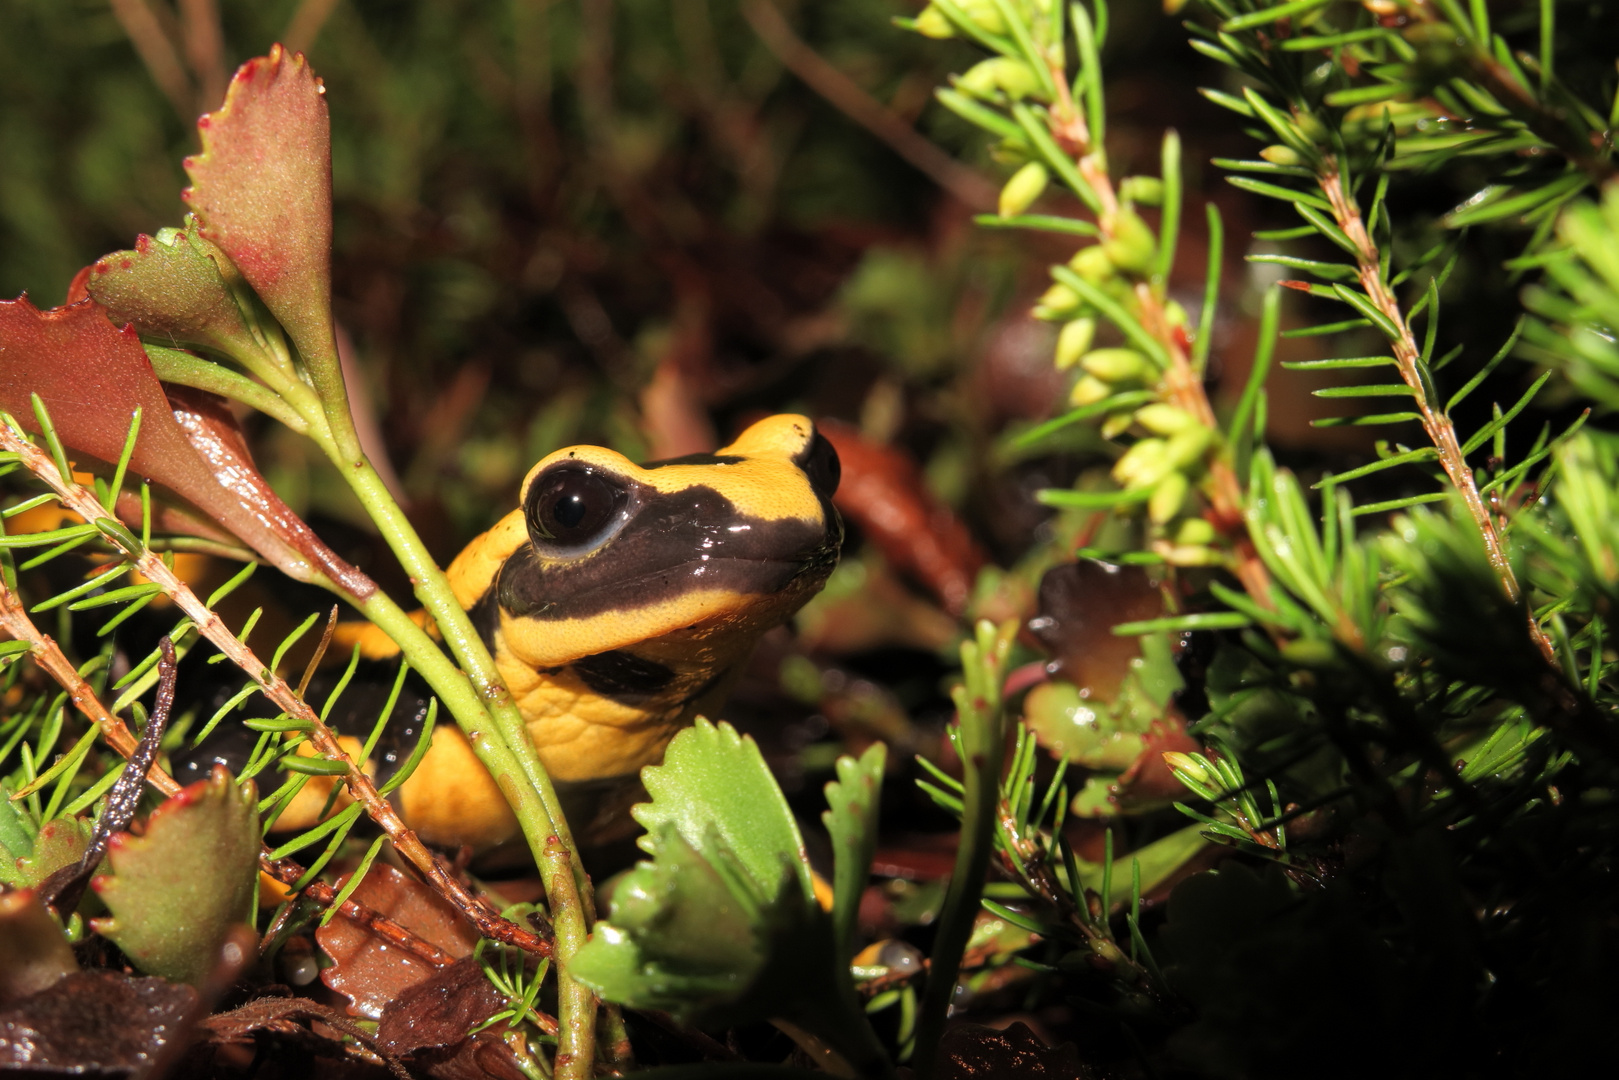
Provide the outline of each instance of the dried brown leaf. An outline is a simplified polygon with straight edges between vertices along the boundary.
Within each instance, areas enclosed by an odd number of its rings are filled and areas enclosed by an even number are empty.
[[[404,952],[368,928],[338,916],[316,932],[316,941],[334,963],[321,972],[322,982],[351,1001],[350,1012],[373,1019],[382,1018],[387,1007],[410,988],[431,978],[439,969],[428,961]],[[355,901],[386,916],[457,959],[470,956],[478,938],[476,932],[450,903],[426,886],[392,866],[374,865],[351,897]]]
[[[979,571],[988,560],[963,522],[928,491],[918,468],[904,452],[866,439],[853,426],[823,419],[816,424],[837,451],[843,473],[834,501],[839,510],[853,519],[893,565],[920,581],[952,615],[963,612]]]

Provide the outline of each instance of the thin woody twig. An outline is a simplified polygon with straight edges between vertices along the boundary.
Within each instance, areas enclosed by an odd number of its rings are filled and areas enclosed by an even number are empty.
[[[108,0],[114,15],[154,80],[179,115],[184,119],[190,119],[193,103],[191,83],[176,47],[145,0]]]
[[[30,642],[32,659],[63,688],[82,713],[101,730],[109,746],[126,758],[132,757],[139,745],[122,720],[111,714],[51,638],[41,633],[28,617],[20,598],[0,581],[0,625],[15,639]],[[366,927],[393,945],[437,966],[447,966],[455,959],[387,917],[355,901],[347,900],[338,909],[341,916]],[[304,866],[289,858],[273,858],[267,845],[260,850],[259,863],[262,872],[285,885],[295,885],[306,873]],[[147,771],[147,781],[163,794],[172,796],[181,790],[181,785],[154,763]],[[338,891],[319,879],[305,885],[302,893],[324,907],[332,907]]]
[[[425,846],[337,741],[337,737],[291,687],[234,634],[158,556],[141,546],[128,530],[102,507],[93,494],[61,475],[51,458],[8,425],[0,423],[0,448],[17,454],[22,464],[55,491],[64,506],[98,527],[131,560],[146,579],[158,585],[193,622],[198,632],[255,682],[277,708],[303,725],[307,738],[322,759],[343,765],[343,779],[351,794],[433,886],[473,922],[483,936],[544,956],[552,955],[552,944],[496,914],[459,882],[440,858]]]
[[[888,145],[895,153],[971,209],[988,212],[996,208],[999,194],[994,184],[950,156],[874,98],[800,39],[776,7],[767,0],[746,0],[741,11],[767,48],[794,74],[829,103]]]
[[[1426,434],[1438,452],[1440,462],[1450,482],[1462,498],[1482,538],[1490,562],[1508,599],[1516,604],[1520,600],[1521,590],[1494,518],[1480,494],[1472,470],[1465,460],[1452,420],[1439,403],[1430,401],[1421,371],[1421,353],[1405,315],[1382,275],[1379,250],[1367,231],[1358,206],[1346,190],[1335,158],[1327,155],[1317,173],[1319,187],[1329,201],[1337,225],[1354,246],[1359,280],[1369,299],[1398,330],[1391,344],[1402,379],[1412,394]],[[1530,637],[1552,668],[1560,668],[1554,647],[1531,613],[1528,619]]]

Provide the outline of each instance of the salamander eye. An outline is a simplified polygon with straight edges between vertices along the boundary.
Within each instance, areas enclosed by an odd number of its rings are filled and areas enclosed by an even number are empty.
[[[629,494],[618,478],[581,464],[564,463],[539,476],[530,487],[525,507],[525,513],[531,539],[538,545],[570,554],[579,554],[597,547],[611,537],[625,521]]]

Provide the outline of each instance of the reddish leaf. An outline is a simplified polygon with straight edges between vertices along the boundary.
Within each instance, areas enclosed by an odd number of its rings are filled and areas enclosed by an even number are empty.
[[[1175,776],[1163,758],[1165,752],[1199,752],[1203,747],[1186,732],[1184,721],[1179,712],[1172,710],[1165,718],[1154,723],[1148,731],[1141,754],[1119,778],[1115,786],[1116,797],[1121,806],[1145,805],[1150,806],[1178,798],[1185,798],[1185,788]]]
[[[317,566],[328,579],[361,601],[375,591],[375,585],[364,573],[339,557],[276,495],[253,462],[239,425],[224,400],[216,395],[187,387],[169,386],[167,392],[174,419],[220,483],[234,494],[239,502],[257,521],[264,523]]]
[[[176,1037],[198,1000],[194,989],[153,977],[137,978],[106,972],[76,972],[0,1013],[0,1069],[24,1070],[56,1076],[81,1075],[112,1077],[130,1076],[146,1071],[161,1048]]]
[[[822,419],[817,426],[838,452],[843,474],[834,501],[838,509],[853,519],[889,561],[928,588],[947,611],[957,615],[964,610],[977,575],[988,560],[962,521],[947,507],[930,494],[915,463],[901,451],[867,440],[852,426]]]
[[[65,446],[109,463],[119,458],[135,408],[142,409],[142,425],[130,466],[135,474],[155,480],[210,516],[289,575],[308,582],[316,568],[363,599],[375,586],[329,550],[274,494],[252,464],[228,411],[208,394],[176,390],[180,413],[166,394],[132,328],[116,329],[93,300],[41,312],[24,297],[0,303],[0,406],[29,430],[38,431],[29,394],[40,395]]]
[[[374,1019],[381,1017],[385,1008],[409,988],[430,979],[438,969],[427,961],[404,952],[365,927],[339,916],[315,932],[317,942],[335,963],[320,973],[325,985],[350,999],[352,1013]],[[353,895],[354,900],[400,924],[456,959],[470,956],[478,935],[457,910],[430,888],[393,867],[378,864],[371,869]]]
[[[278,44],[266,56],[250,60],[237,69],[222,107],[197,121],[203,150],[184,162],[193,184],[182,195],[199,219],[203,236],[225,252],[291,336],[305,362],[310,364],[323,397],[333,400],[325,379],[335,376],[340,400],[342,374],[338,371],[330,303],[331,199],[330,131],[323,86],[301,54],[289,54]]]
[[[1060,676],[1104,702],[1112,700],[1142,652],[1137,638],[1114,635],[1113,626],[1163,615],[1163,599],[1142,568],[1083,560],[1054,567],[1043,576],[1039,588],[1039,616],[1030,622],[1030,629],[1057,661]]]

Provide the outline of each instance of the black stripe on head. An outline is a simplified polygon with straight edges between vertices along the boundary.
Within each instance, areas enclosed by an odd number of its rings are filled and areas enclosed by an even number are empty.
[[[592,691],[605,697],[628,704],[638,704],[645,698],[658,693],[668,687],[675,677],[675,672],[666,666],[622,650],[612,650],[582,658],[569,665]]]
[[[665,493],[642,485],[636,494],[634,518],[596,550],[579,558],[539,559],[532,544],[521,545],[503,564],[494,587],[500,607],[512,616],[549,620],[580,618],[649,606],[698,588],[729,589],[743,594],[770,595],[780,591],[801,574],[829,569],[836,561],[842,528],[800,519],[763,520],[739,513],[733,503],[711,487],[699,485]]]

